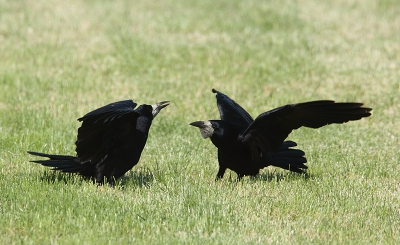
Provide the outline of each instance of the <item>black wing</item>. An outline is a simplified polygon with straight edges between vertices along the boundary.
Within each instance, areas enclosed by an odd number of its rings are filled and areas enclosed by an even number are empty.
[[[261,114],[255,120],[244,132],[242,136],[242,140],[250,145],[254,155],[259,147],[262,151],[274,152],[279,151],[282,144],[292,130],[297,129],[303,126],[313,128],[317,128],[334,123],[343,123],[360,119],[371,115],[371,108],[361,107],[363,103],[335,103],[334,101],[322,100],[295,104],[291,104],[283,106]]]
[[[249,125],[253,122],[253,119],[246,110],[245,110],[233,100],[226,95],[214,89],[213,88],[211,92],[216,93],[217,102],[217,106],[219,110],[221,119],[222,120],[233,122],[243,125],[247,127]]]
[[[92,121],[95,123],[98,121],[102,121],[106,122],[109,120],[111,121],[133,110],[137,105],[138,104],[131,100],[125,100],[123,101],[115,102],[99,108],[88,113],[82,117],[77,120],[80,121]]]
[[[78,130],[78,134],[76,144],[76,152],[81,162],[91,161],[95,163],[103,159],[112,151],[119,147],[131,142],[135,137],[136,119],[141,115],[137,112],[133,110],[137,104],[130,100],[125,101],[115,102],[95,110],[78,119],[78,121],[82,121],[82,125]]]

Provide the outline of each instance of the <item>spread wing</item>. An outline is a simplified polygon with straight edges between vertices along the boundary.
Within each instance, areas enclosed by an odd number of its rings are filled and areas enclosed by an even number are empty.
[[[217,106],[219,110],[221,120],[233,122],[240,124],[247,127],[249,125],[253,122],[253,118],[249,115],[247,111],[245,110],[233,100],[226,95],[214,89],[213,88],[211,92],[216,93],[217,102]]]
[[[115,102],[95,110],[78,119],[82,124],[78,130],[78,134],[76,144],[76,152],[81,162],[91,161],[94,163],[104,159],[111,151],[115,151],[118,147],[122,147],[135,139],[136,119],[141,115],[133,109],[138,105],[131,100],[124,100],[126,101]]]
[[[253,158],[259,155],[259,149],[262,151],[275,152],[279,150],[283,142],[291,132],[292,130],[297,129],[303,126],[311,128],[317,128],[334,123],[343,123],[360,119],[371,115],[371,108],[362,107],[363,103],[337,103],[333,101],[326,100],[316,101],[286,105],[261,114],[255,120],[243,133],[242,138],[243,142],[248,143],[252,149],[253,154]]]

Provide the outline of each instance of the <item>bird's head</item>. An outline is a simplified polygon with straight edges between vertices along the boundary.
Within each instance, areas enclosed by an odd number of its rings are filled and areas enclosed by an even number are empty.
[[[219,129],[219,127],[218,122],[211,120],[207,121],[198,121],[190,123],[189,125],[196,127],[198,127],[202,136],[204,139],[209,138],[212,136],[213,136],[214,132]]]
[[[153,120],[156,116],[161,110],[162,109],[169,105],[171,103],[168,101],[161,101],[163,102],[159,102],[153,105],[151,105],[152,109]]]

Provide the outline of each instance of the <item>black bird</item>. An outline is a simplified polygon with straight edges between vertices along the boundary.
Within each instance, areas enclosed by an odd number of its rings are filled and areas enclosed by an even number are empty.
[[[160,111],[162,109],[169,105],[169,101],[160,102],[154,105],[141,105],[136,109],[137,104],[131,100],[126,100],[109,104],[90,112],[77,120],[83,122],[78,131],[76,146],[76,150],[77,156],[55,155],[33,152],[27,153],[37,156],[46,157],[50,159],[31,161],[60,171],[70,173],[77,173],[85,177],[89,177],[99,184],[103,184],[106,179],[108,183],[113,184],[116,179],[122,176],[134,166],[138,162],[147,140],[149,131],[152,121]]]
[[[210,138],[212,142],[218,149],[219,170],[217,175],[217,179],[222,178],[227,168],[237,173],[239,179],[246,175],[253,176],[258,174],[260,169],[271,165],[302,174],[307,167],[303,151],[289,148],[298,145],[292,141],[284,141],[292,131],[303,126],[311,128],[317,128],[334,123],[342,123],[361,119],[361,118],[370,116],[371,108],[361,107],[363,103],[338,103],[328,100],[321,100],[287,105],[262,113],[254,120],[241,106],[224,94],[212,88],[212,92],[216,93],[217,103],[221,120],[198,121],[190,123],[190,125],[200,128],[201,135],[205,138]]]

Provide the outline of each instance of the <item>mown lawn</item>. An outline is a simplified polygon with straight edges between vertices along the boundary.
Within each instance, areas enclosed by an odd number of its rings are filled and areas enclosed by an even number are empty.
[[[0,0],[0,243],[7,244],[368,244],[400,244],[400,31],[400,5],[397,0],[280,1],[238,0],[205,1],[99,0],[36,0],[12,1]],[[193,121],[219,118],[212,87],[222,91],[240,103],[254,117],[262,112],[285,104],[320,99],[363,102],[374,110],[370,118],[342,125],[333,125],[316,130],[302,128],[289,135],[308,154],[309,178],[271,167],[264,169],[257,178],[245,178],[240,182],[235,182],[236,174],[228,171],[221,182],[214,181],[218,166],[216,150],[209,140],[203,140],[196,129],[187,125]],[[149,139],[140,161],[115,187],[99,187],[76,176],[58,174],[29,162],[28,150],[60,154],[74,154],[77,128],[81,125],[75,120],[87,112],[111,102],[131,98],[142,105],[170,99],[171,105],[162,111],[153,123]]]

